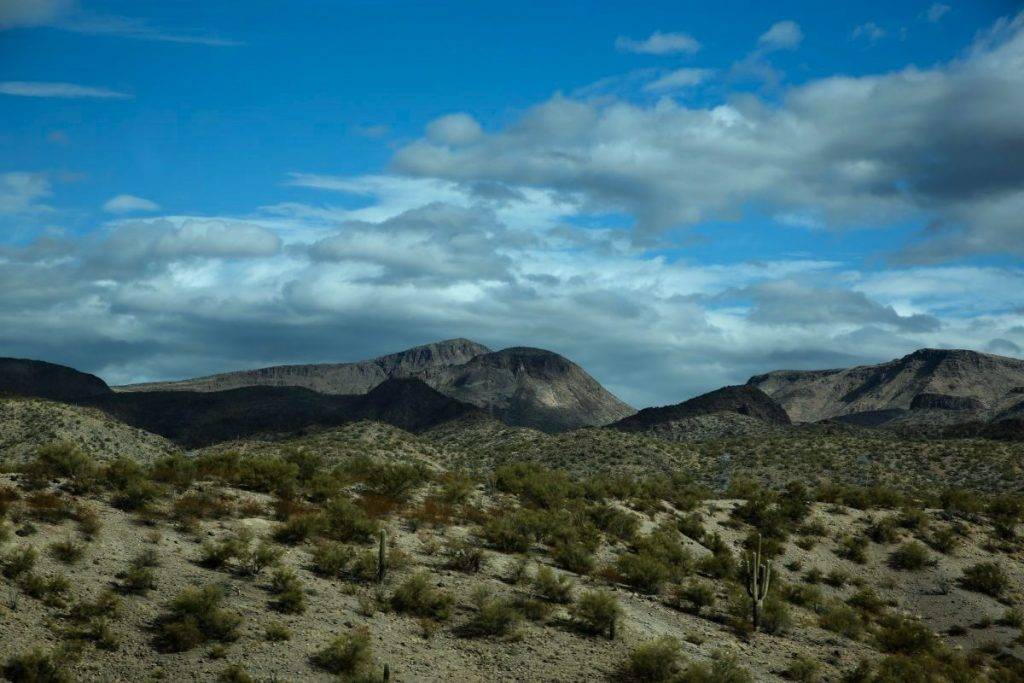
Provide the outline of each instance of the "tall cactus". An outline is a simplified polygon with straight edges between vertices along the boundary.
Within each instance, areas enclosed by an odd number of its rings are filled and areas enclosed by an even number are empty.
[[[386,576],[387,568],[387,531],[383,527],[380,531],[377,567],[377,582],[382,584]]]
[[[768,592],[772,572],[771,563],[763,558],[761,547],[761,535],[758,536],[757,550],[746,554],[744,559],[746,572],[745,590],[751,599],[752,619],[753,627],[756,632],[760,626],[761,609]]]

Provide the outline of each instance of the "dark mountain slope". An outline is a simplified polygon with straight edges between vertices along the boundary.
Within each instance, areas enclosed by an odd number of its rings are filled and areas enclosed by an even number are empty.
[[[789,425],[790,421],[786,411],[776,402],[761,390],[751,386],[740,385],[725,387],[688,400],[678,404],[644,409],[611,425],[613,428],[624,431],[646,431],[654,429],[661,431],[678,426],[682,428],[681,421],[689,421],[693,418],[724,413],[737,414],[749,419],[770,425]]]
[[[69,367],[35,360],[8,358],[0,358],[0,394],[43,398],[61,401],[68,401],[107,394],[112,391],[103,380],[93,375],[81,372]]]

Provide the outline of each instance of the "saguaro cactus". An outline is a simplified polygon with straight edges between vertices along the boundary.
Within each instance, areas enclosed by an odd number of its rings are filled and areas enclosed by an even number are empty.
[[[386,529],[380,529],[377,569],[377,580],[380,584],[384,581],[387,570],[387,534]]]
[[[756,552],[748,552],[744,558],[746,573],[745,589],[751,600],[752,618],[753,627],[756,632],[760,626],[761,609],[768,592],[771,576],[771,563],[763,558],[761,547],[761,538],[759,534]]]

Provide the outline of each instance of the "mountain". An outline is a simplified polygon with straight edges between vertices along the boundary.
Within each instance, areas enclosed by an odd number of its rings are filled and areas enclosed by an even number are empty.
[[[345,363],[274,366],[261,369],[238,371],[179,381],[147,383],[115,387],[120,392],[183,391],[207,392],[258,386],[280,386],[301,387],[324,394],[364,394],[390,377],[412,377],[431,370],[464,363],[478,355],[490,352],[489,348],[466,339],[452,339],[415,347],[399,352],[364,361]]]
[[[443,395],[416,379],[388,379],[366,394],[348,395],[324,394],[299,387],[257,386],[217,391],[155,391],[114,393],[83,400],[86,404],[100,409],[128,424],[165,437],[186,447],[197,447],[258,434],[293,434],[365,420],[375,420],[414,432],[478,411],[474,407]]]
[[[877,426],[898,420],[903,423],[939,421],[949,423],[997,419],[1016,416],[1024,406],[1024,360],[964,350],[921,349],[899,359],[880,364],[841,369],[809,371],[780,370],[752,377],[747,384],[762,390],[781,404],[795,422],[809,422],[832,418],[840,418]]]
[[[746,385],[724,387],[677,404],[667,406],[647,408],[609,425],[616,430],[636,432],[644,431],[670,438],[694,438],[698,440],[711,437],[735,436],[770,432],[772,427],[790,425],[789,415],[778,403],[758,388]]]
[[[209,392],[260,386],[300,387],[323,394],[365,394],[388,379],[416,378],[449,397],[474,405],[508,424],[551,431],[606,424],[633,413],[633,409],[615,397],[576,364],[553,352],[525,347],[516,347],[494,352],[484,346],[466,339],[453,339],[417,347],[371,360],[353,363],[282,366],[228,373],[183,381],[132,385],[116,388],[117,392],[132,393],[163,391]]]
[[[425,381],[442,393],[474,405],[507,424],[550,432],[564,431],[586,426],[603,425],[634,413],[633,409],[610,393],[580,367],[562,356],[546,350],[526,347],[514,347],[500,351],[480,355],[463,364],[421,373]]]
[[[36,360],[9,358],[0,358],[0,395],[30,396],[61,401],[69,401],[107,394],[112,391],[103,380],[93,375],[81,372],[69,367]]]

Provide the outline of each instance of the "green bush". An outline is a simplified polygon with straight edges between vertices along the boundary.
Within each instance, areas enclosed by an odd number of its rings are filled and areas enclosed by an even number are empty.
[[[796,681],[799,683],[818,683],[821,679],[821,664],[806,655],[796,655],[792,660],[784,675],[790,680]]]
[[[960,543],[960,539],[954,530],[947,526],[933,529],[926,538],[926,543],[932,548],[938,552],[945,554],[952,554],[956,549]]]
[[[75,491],[80,493],[89,490],[94,486],[97,475],[97,469],[93,460],[78,447],[70,442],[57,442],[38,448],[35,459],[25,466],[26,485],[30,488],[41,488],[51,479],[62,478],[70,480]]]
[[[474,599],[476,610],[473,616],[463,629],[464,634],[476,636],[504,636],[513,632],[522,620],[522,616],[513,601],[505,598],[495,598],[488,589],[484,589]]]
[[[4,665],[2,670],[4,677],[13,682],[35,683],[70,683],[75,680],[70,670],[71,663],[69,654],[66,650],[60,649],[46,651],[36,648],[27,653],[9,657]]]
[[[900,540],[900,532],[895,518],[891,516],[886,516],[876,521],[868,527],[867,532],[868,537],[875,543],[884,544],[891,544]]]
[[[836,603],[828,606],[819,618],[819,625],[824,629],[844,636],[856,641],[864,631],[864,624],[860,614],[852,608],[842,603]]]
[[[287,567],[280,567],[271,575],[270,590],[276,597],[273,606],[277,611],[288,614],[300,614],[305,612],[306,606],[306,600],[305,591],[299,578],[295,571]]]
[[[669,567],[655,557],[633,553],[623,553],[616,558],[614,567],[617,578],[624,583],[648,593],[656,593],[664,582],[669,579],[671,572]]]
[[[532,582],[534,592],[543,599],[555,603],[569,603],[572,599],[573,582],[570,578],[563,574],[558,573],[546,566],[540,566],[537,570]]]
[[[217,676],[218,683],[254,683],[254,679],[249,675],[245,668],[238,664],[232,664],[225,669]]]
[[[375,538],[379,529],[379,524],[368,516],[360,507],[344,496],[337,496],[329,501],[323,508],[324,534],[334,540],[349,542],[368,542]]]
[[[551,554],[553,560],[559,567],[578,574],[586,574],[593,570],[595,562],[594,554],[580,543],[562,543],[553,548]]]
[[[352,630],[335,638],[324,648],[313,655],[312,660],[316,666],[332,674],[349,676],[354,677],[366,674],[371,668],[373,664],[373,656],[371,638],[369,630],[364,627]]]
[[[903,544],[890,554],[888,561],[889,566],[894,569],[908,571],[919,570],[933,563],[932,559],[925,546],[919,542],[915,541],[910,541]]]
[[[325,525],[324,519],[321,515],[311,514],[300,514],[291,516],[275,530],[274,537],[278,542],[294,545],[302,542],[321,531]]]
[[[621,617],[621,609],[613,594],[604,591],[598,590],[584,591],[569,609],[570,615],[577,627],[586,632],[604,635],[611,639],[615,639],[617,623]]]
[[[857,536],[848,536],[841,540],[840,544],[835,551],[836,556],[849,560],[858,564],[863,564],[867,562],[867,557],[866,553],[868,541],[866,538]]]
[[[487,560],[486,554],[482,548],[461,538],[453,538],[448,544],[446,549],[447,561],[446,565],[450,568],[465,572],[478,573],[486,566]]]
[[[879,630],[875,634],[875,642],[882,651],[892,654],[913,655],[932,651],[940,644],[937,636],[927,627],[919,622],[903,616],[891,616],[886,619]]]
[[[312,569],[317,575],[327,578],[341,578],[345,576],[356,552],[352,547],[342,543],[329,541],[324,541],[316,545],[312,554]]]
[[[726,655],[718,654],[710,664],[702,663],[693,663],[686,667],[677,679],[675,683],[753,683],[754,679],[748,670],[741,666],[733,655]]]
[[[714,606],[716,599],[716,593],[713,585],[709,582],[692,577],[687,583],[675,586],[671,594],[671,599],[676,606],[689,608],[693,613],[698,614],[705,608],[710,608]]]
[[[150,567],[142,566],[131,566],[121,577],[120,588],[123,592],[133,594],[143,594],[150,590],[155,589],[157,584],[154,571]]]
[[[19,549],[10,551],[0,562],[3,575],[10,579],[15,579],[23,574],[32,570],[36,563],[38,554],[34,547],[30,546],[25,546]]]
[[[629,655],[621,670],[621,680],[648,683],[660,683],[675,680],[675,676],[679,673],[682,656],[679,641],[671,636],[664,636],[637,646]]]
[[[265,628],[264,635],[265,639],[272,642],[283,642],[291,639],[292,635],[291,631],[286,625],[280,622],[275,621],[267,624]]]
[[[985,594],[997,598],[1001,598],[1009,587],[1009,580],[1001,565],[995,562],[984,562],[974,564],[965,570],[959,582],[961,586],[967,590]]]
[[[165,613],[157,619],[157,638],[159,646],[169,651],[185,651],[210,641],[229,642],[237,638],[237,629],[241,621],[241,617],[222,608],[223,595],[216,586],[209,586],[201,589],[192,587],[184,590],[166,606]]]
[[[454,599],[449,593],[437,590],[431,583],[429,575],[424,572],[420,572],[409,577],[396,588],[390,599],[390,604],[396,611],[422,617],[428,617],[439,620],[446,620],[450,615],[451,609]]]

